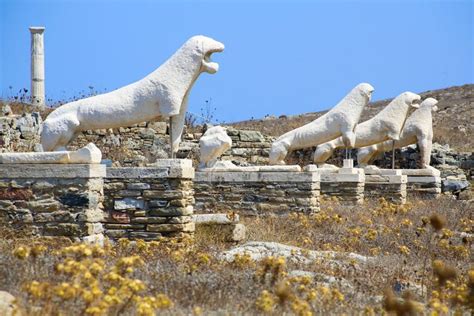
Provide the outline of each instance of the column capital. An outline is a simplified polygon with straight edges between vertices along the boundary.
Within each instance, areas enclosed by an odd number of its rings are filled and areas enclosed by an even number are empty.
[[[33,27],[29,27],[30,32],[33,33],[43,33],[45,29],[45,27],[41,26],[31,26]]]

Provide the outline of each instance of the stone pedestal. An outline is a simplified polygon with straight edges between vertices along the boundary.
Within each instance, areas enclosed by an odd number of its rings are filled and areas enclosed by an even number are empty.
[[[402,174],[407,176],[407,194],[410,196],[416,197],[424,199],[434,199],[438,198],[441,194],[441,182],[440,171],[435,169],[402,169]]]
[[[180,237],[193,234],[195,227],[192,219],[194,199],[193,194],[193,186],[194,170],[191,160],[171,159],[163,159],[147,167],[108,168],[104,187],[105,197],[105,208],[108,215],[105,221],[106,235],[113,239],[124,238],[132,238],[148,240],[157,239],[161,237]]]
[[[296,166],[281,167],[277,166],[266,167],[244,168],[243,171],[237,168],[232,171],[223,170],[205,171],[196,172],[196,176],[194,184],[196,204],[196,213],[219,213],[234,212],[243,215],[284,214],[291,212],[299,212],[310,213],[319,211],[319,174],[315,172],[303,172]]]
[[[393,203],[400,204],[406,204],[407,188],[407,176],[402,174],[402,171],[398,169],[379,169],[377,170],[365,170],[365,185],[364,194],[366,198],[378,198],[382,197]]]
[[[0,225],[21,229],[37,236],[64,236],[74,238],[82,238],[103,233],[102,221],[105,216],[102,209],[103,191],[103,178],[105,174],[105,166],[96,164],[0,164]]]
[[[326,196],[337,197],[340,202],[347,203],[363,204],[364,199],[364,189],[365,177],[364,170],[359,168],[318,168],[314,165],[309,165],[304,168],[304,170],[316,172],[320,174],[320,189],[321,195]]]

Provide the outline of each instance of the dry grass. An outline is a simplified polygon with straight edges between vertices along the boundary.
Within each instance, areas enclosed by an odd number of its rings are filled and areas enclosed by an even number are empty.
[[[233,314],[237,315],[266,313],[307,315],[316,314],[380,314],[383,310],[420,312],[443,314],[446,310],[467,313],[473,308],[474,282],[472,239],[460,233],[473,233],[474,217],[472,204],[445,199],[431,202],[418,201],[410,205],[398,207],[383,201],[369,203],[363,206],[350,207],[331,201],[324,201],[321,213],[310,215],[291,214],[285,217],[255,217],[243,219],[248,229],[248,240],[274,241],[314,250],[333,250],[341,253],[350,252],[376,257],[373,262],[335,265],[321,259],[309,264],[299,264],[280,258],[268,258],[258,263],[244,255],[237,257],[233,263],[219,261],[218,254],[232,246],[223,242],[211,231],[198,231],[194,240],[151,242],[121,240],[115,244],[107,244],[103,248],[74,243],[62,238],[32,239],[17,232],[3,231],[0,241],[0,290],[6,290],[17,297],[19,307],[26,315],[130,315],[135,314],[146,315],[163,314],[184,315]],[[337,277],[338,282],[329,285],[311,277],[288,277],[288,271],[301,270]],[[396,298],[403,293],[402,287],[410,289],[412,293],[404,293],[404,299]]]

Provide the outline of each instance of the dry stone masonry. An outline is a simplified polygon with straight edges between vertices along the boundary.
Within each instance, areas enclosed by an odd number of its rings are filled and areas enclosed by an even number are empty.
[[[441,182],[440,171],[433,169],[403,169],[402,173],[407,176],[407,192],[409,196],[430,199],[435,199],[439,197],[441,193]]]
[[[321,195],[329,197],[336,197],[341,203],[356,204],[362,204],[364,201],[364,194],[365,174],[363,169],[357,168],[353,168],[352,164],[352,160],[344,160],[345,167],[339,169],[335,168],[318,169],[315,165],[309,165],[304,168],[304,170],[316,172],[320,173],[320,189]]]
[[[82,238],[103,233],[102,221],[104,216],[102,208],[103,194],[103,178],[105,174],[105,166],[97,164],[76,164],[72,165],[62,164],[0,164],[0,225],[23,230],[35,236],[65,236],[73,238]]]
[[[193,185],[194,171],[191,160],[159,160],[154,166],[144,167],[130,167],[108,168],[104,186],[105,198],[105,207],[107,214],[105,221],[106,235],[111,238],[131,238],[149,240],[159,239],[161,237],[181,237],[185,235],[191,235],[194,231],[194,223],[192,219],[194,199],[193,194]]]
[[[380,169],[377,171],[373,171],[365,170],[365,179],[364,196],[367,198],[380,198],[382,197],[393,203],[400,204],[405,204],[407,195],[407,176],[402,174],[402,170]]]
[[[319,211],[319,174],[315,172],[289,171],[210,171],[196,172],[195,185],[196,213],[220,213],[233,212],[244,215],[284,214],[290,212],[299,212],[310,213]]]

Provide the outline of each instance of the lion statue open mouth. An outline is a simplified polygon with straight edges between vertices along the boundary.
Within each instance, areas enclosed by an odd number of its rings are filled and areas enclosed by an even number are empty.
[[[71,102],[61,106],[52,112],[43,123],[41,137],[41,143],[44,151],[52,151],[65,150],[67,145],[82,131],[89,130],[124,127],[143,122],[154,120],[160,117],[170,117],[170,133],[172,153],[176,153],[178,150],[184,125],[184,120],[188,105],[188,97],[193,85],[202,72],[213,74],[218,71],[220,65],[210,60],[213,53],[221,52],[225,49],[223,44],[208,37],[202,36],[194,36],[187,41],[161,66],[143,79],[111,92]]]

